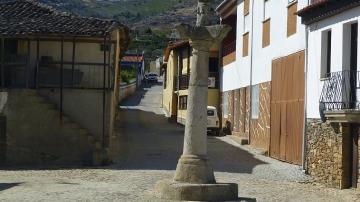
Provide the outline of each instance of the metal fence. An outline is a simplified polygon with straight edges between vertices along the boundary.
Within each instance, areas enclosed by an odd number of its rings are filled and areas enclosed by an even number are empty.
[[[329,74],[327,79],[325,80],[324,84],[320,98],[320,107],[323,110],[334,110],[355,109],[360,109],[359,97],[360,95],[360,82],[359,80],[360,76],[360,72],[356,71],[347,70],[347,71],[334,72]]]

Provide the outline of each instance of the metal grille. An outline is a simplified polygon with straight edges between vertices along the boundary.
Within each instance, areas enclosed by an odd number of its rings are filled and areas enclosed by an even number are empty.
[[[359,77],[360,76],[358,71],[347,70],[343,71],[330,73],[327,80],[325,80],[320,99],[320,107],[323,110],[335,110],[356,109],[360,109],[359,100],[357,96],[359,94],[358,91],[360,86]]]

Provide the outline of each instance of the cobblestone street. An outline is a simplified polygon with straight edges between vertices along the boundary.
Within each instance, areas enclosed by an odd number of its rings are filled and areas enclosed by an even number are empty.
[[[161,201],[152,197],[152,192],[155,182],[162,179],[172,178],[176,167],[177,161],[182,152],[183,136],[184,127],[168,122],[161,109],[162,85],[153,85],[145,88],[129,99],[122,103],[120,116],[117,125],[118,134],[112,138],[114,143],[112,147],[117,148],[112,155],[115,161],[113,165],[107,167],[86,169],[88,168],[43,170],[28,168],[20,170],[6,169],[0,172],[0,201]],[[239,184],[240,201],[335,201],[342,201],[347,202],[360,201],[360,194],[354,190],[340,190],[324,187],[313,182],[311,178],[303,174],[300,167],[277,161],[259,154],[245,146],[241,146],[229,137],[208,137],[209,156],[214,166],[215,174],[218,182],[234,182]]]

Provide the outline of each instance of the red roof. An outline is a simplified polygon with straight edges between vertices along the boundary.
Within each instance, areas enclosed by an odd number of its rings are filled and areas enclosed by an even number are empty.
[[[144,56],[142,55],[125,55],[122,59],[121,61],[124,62],[143,62],[144,60]]]
[[[185,46],[189,46],[189,41],[177,41],[175,42],[170,42],[165,50],[164,56],[164,61],[167,62],[169,58],[170,52],[175,49],[178,48]]]

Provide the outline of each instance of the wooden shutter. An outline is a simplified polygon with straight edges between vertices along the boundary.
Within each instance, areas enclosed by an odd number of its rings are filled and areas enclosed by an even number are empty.
[[[270,21],[271,23],[270,19],[268,19],[264,21],[263,24],[263,37],[262,41],[263,39],[262,44],[263,48],[269,46],[270,44],[270,25],[271,27]]]
[[[250,0],[244,0],[244,16],[248,15],[249,14],[250,6]]]
[[[248,51],[249,43],[249,32],[248,32],[244,34],[243,37],[243,57],[249,56],[248,55],[248,53],[249,49]]]
[[[296,16],[297,8],[297,2],[292,4],[288,7],[287,28],[287,35],[288,37],[296,33],[297,31],[297,14]]]

